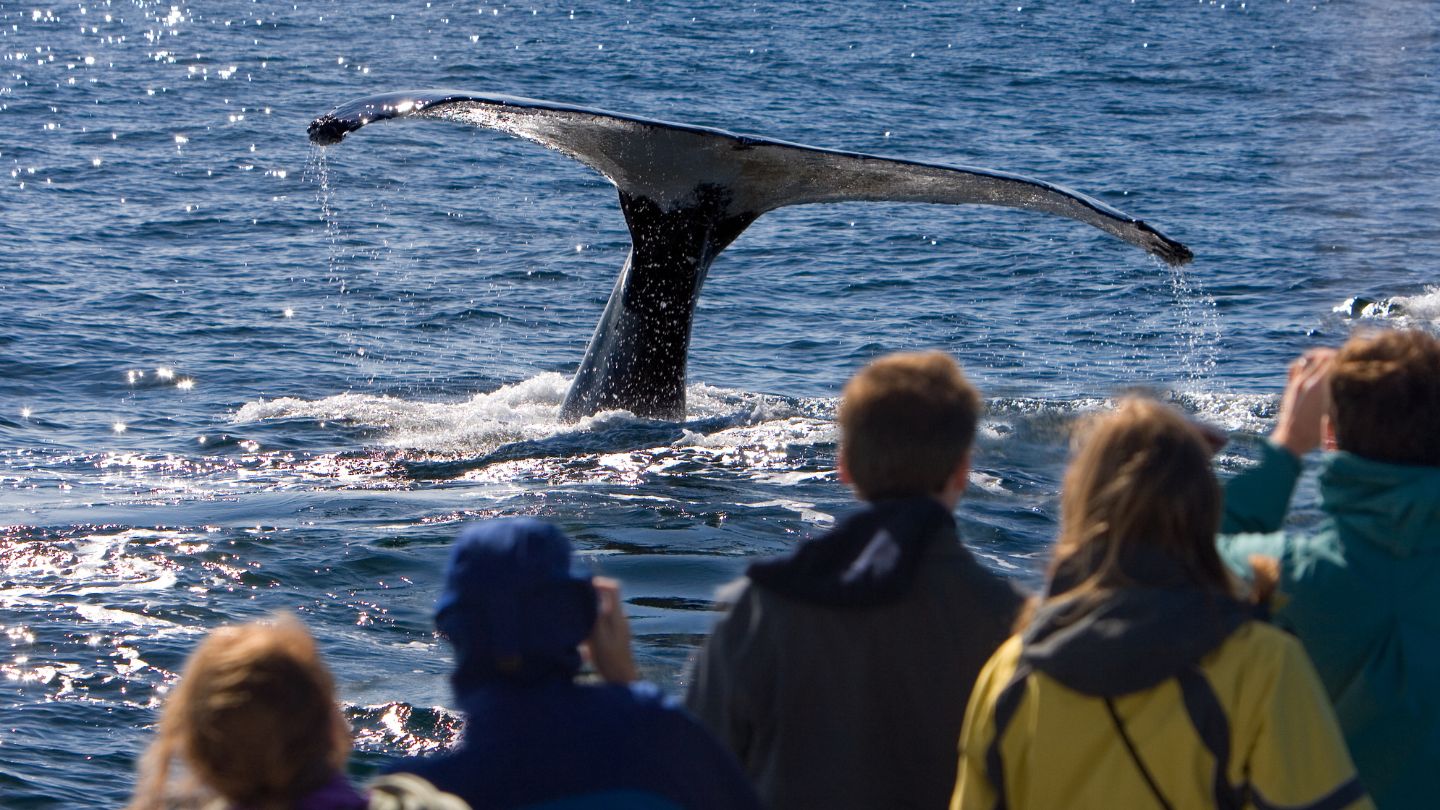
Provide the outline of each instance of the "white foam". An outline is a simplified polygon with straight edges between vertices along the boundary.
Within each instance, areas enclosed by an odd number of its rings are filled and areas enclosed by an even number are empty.
[[[542,458],[509,459],[464,474],[466,479],[504,485],[522,478],[544,477],[556,481],[634,482],[674,466],[692,463],[735,470],[754,479],[785,486],[834,475],[833,470],[796,472],[795,449],[838,443],[834,399],[800,401],[697,384],[687,390],[689,423],[678,438],[659,447],[618,449],[589,456],[590,464],[557,464]],[[606,411],[570,424],[558,416],[570,381],[561,374],[544,374],[457,402],[434,402],[349,393],[313,400],[287,397],[247,403],[233,417],[237,423],[282,419],[310,419],[368,426],[378,430],[374,444],[408,452],[431,453],[449,457],[477,457],[514,442],[543,440],[562,434],[604,429],[643,421],[625,411]],[[1270,428],[1278,396],[1199,391],[1171,393],[1170,399],[1202,420],[1229,431],[1262,433]],[[1113,407],[1113,399],[1102,397],[1055,399],[1021,397],[990,400],[982,429],[990,440],[1004,441],[1018,422],[1057,416],[1062,422],[1081,414]],[[376,458],[364,465],[340,471],[353,478],[383,480],[390,471],[388,459]],[[694,425],[717,417],[725,425],[709,432]],[[340,485],[336,469],[312,471]],[[976,481],[984,490],[998,486],[994,481]],[[329,456],[310,460],[310,465],[329,464]],[[569,463],[578,460],[574,454],[565,454]]]
[[[1202,421],[1230,431],[1258,434],[1266,432],[1273,426],[1274,417],[1280,398],[1279,394],[1250,394],[1203,392],[1183,392],[1175,395],[1174,400]]]
[[[1005,495],[1006,491],[1003,485],[1003,481],[1000,477],[990,474],[972,470],[968,478],[968,480],[971,485],[983,490],[994,494]]]
[[[1392,299],[1394,303],[1399,305],[1402,313],[1400,319],[1440,328],[1440,286],[1427,287],[1426,292],[1413,296],[1399,296]]]
[[[314,401],[288,397],[246,403],[232,418],[239,423],[291,418],[302,418],[373,426],[385,431],[380,443],[386,446],[426,451],[483,453],[509,442],[549,437],[563,431],[625,417],[613,412],[598,414],[574,427],[559,420],[559,411],[569,380],[556,372],[545,374],[455,403],[415,401],[386,396],[341,394]]]
[[[617,426],[640,420],[627,411],[604,411],[572,423],[561,420],[559,414],[570,380],[557,372],[544,374],[457,402],[430,402],[392,397],[346,393],[315,400],[286,397],[248,402],[233,415],[232,422],[241,423],[283,419],[310,419],[374,427],[384,431],[377,444],[400,449],[463,455],[483,454],[507,443],[548,438],[563,433]],[[748,424],[707,435],[690,430],[675,446],[727,448],[742,444],[766,444],[833,441],[820,426],[826,423],[797,416],[795,408],[773,397],[698,384],[687,388],[687,417],[692,420],[738,416]]]
[[[1400,327],[1413,328],[1417,327],[1433,331],[1440,330],[1440,286],[1428,286],[1423,293],[1411,296],[1398,296],[1366,303],[1358,312],[1354,312],[1357,299],[1352,298],[1333,308],[1333,312],[1350,315],[1360,320],[1378,320],[1390,322]]]

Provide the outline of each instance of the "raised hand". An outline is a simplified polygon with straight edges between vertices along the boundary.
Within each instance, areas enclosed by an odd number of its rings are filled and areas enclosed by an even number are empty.
[[[599,600],[596,623],[590,635],[583,643],[583,647],[596,672],[606,681],[612,683],[631,683],[639,679],[631,647],[631,631],[622,606],[619,583],[613,579],[602,577],[595,577],[591,580]]]
[[[1336,350],[1327,348],[1311,349],[1291,363],[1287,385],[1282,401],[1276,427],[1271,436],[1272,441],[1299,457],[1320,445],[1324,432],[1324,424],[1330,409],[1330,374]]]

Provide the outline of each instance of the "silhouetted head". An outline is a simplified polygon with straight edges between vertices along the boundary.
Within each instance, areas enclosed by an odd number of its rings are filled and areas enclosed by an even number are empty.
[[[1200,429],[1174,408],[1147,398],[1126,398],[1112,411],[1095,417],[1077,433],[1076,449],[1063,481],[1060,532],[1051,569],[1052,597],[1056,590],[1078,596],[1131,585],[1144,571],[1159,569],[1184,581],[1166,584],[1196,587],[1233,595],[1233,582],[1219,557],[1214,540],[1221,518],[1221,489],[1211,468],[1212,445]]]
[[[1375,461],[1440,467],[1440,339],[1419,330],[1388,330],[1356,335],[1344,344],[1335,358],[1331,375],[1332,408],[1331,417],[1338,448]]]
[[[839,411],[842,464],[858,496],[864,500],[935,495],[943,491],[971,449],[981,409],[980,396],[951,357],[939,351],[893,354],[875,360],[858,372],[845,386]]]
[[[147,756],[134,808],[164,807],[170,765],[177,758],[198,785],[236,807],[263,809],[291,807],[296,800],[328,784],[343,768],[350,749],[349,730],[336,703],[332,677],[320,658],[312,637],[299,621],[283,614],[272,621],[224,627],[212,632],[193,652],[175,689],[167,699],[155,741]]]
[[[516,518],[486,521],[469,526],[461,534],[451,553],[443,591],[436,605],[436,625],[455,648],[456,669],[451,679],[458,691],[490,681],[532,682],[573,676],[581,666],[577,646],[590,634],[597,617],[597,597],[588,575],[572,569],[571,542],[558,528],[537,519]]]

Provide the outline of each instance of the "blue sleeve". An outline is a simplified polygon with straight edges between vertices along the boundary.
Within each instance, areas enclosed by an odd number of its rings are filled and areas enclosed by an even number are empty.
[[[1267,441],[1261,444],[1261,456],[1259,464],[1236,475],[1225,485],[1223,518],[1221,528],[1221,534],[1277,532],[1282,526],[1301,470],[1300,461],[1290,452]]]

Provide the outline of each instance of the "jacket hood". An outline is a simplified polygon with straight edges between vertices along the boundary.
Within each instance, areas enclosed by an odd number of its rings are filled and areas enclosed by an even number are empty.
[[[1070,688],[1087,695],[1113,697],[1149,689],[1173,677],[1219,647],[1245,621],[1259,616],[1256,608],[1220,593],[1188,584],[1174,563],[1154,558],[1124,568],[1139,584],[1087,597],[1064,597],[1065,583],[1052,583],[1050,600],[1040,608],[1022,636],[1021,660]]]
[[[747,568],[748,579],[763,587],[800,601],[829,606],[872,606],[893,603],[908,593],[926,548],[940,537],[956,538],[953,514],[932,497],[919,497],[875,501],[848,517],[828,533],[802,543],[790,555],[758,561]]]
[[[554,526],[539,520],[522,518],[485,521],[464,529],[451,552],[443,591],[436,604],[436,626],[455,648],[456,668],[451,680],[458,693],[494,681],[526,683],[573,676],[581,668],[577,645],[590,634],[597,616],[597,598],[588,575],[572,571],[571,542]]]
[[[1399,556],[1440,552],[1440,468],[1379,462],[1345,452],[1336,452],[1325,457],[1320,474],[1321,507],[1332,516],[1345,536],[1358,536]]]

